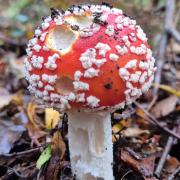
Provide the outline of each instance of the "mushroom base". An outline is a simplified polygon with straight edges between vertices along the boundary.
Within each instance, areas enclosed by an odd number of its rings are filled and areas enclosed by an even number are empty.
[[[114,180],[113,173],[113,161],[112,138],[111,121],[110,112],[85,112],[81,112],[75,111],[68,112],[69,122],[68,137],[69,135],[69,144],[71,163],[73,173],[76,175],[77,180],[95,180],[99,179],[108,180]]]

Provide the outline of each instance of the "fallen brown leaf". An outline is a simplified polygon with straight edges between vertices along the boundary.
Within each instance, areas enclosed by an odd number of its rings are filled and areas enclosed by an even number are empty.
[[[171,96],[156,103],[156,105],[152,108],[151,113],[157,118],[168,115],[170,113],[174,111],[179,98],[177,96],[173,95],[171,95]]]
[[[125,137],[136,137],[143,134],[149,134],[150,133],[149,130],[143,130],[137,127],[130,127],[126,129],[121,132]]]
[[[27,125],[26,126],[26,127],[28,131],[28,133],[33,143],[34,143],[38,146],[42,145],[40,144],[38,139],[46,135],[46,132],[40,129],[40,127],[38,125],[34,124],[33,123],[29,121]]]
[[[117,133],[121,131],[123,128],[128,127],[128,124],[130,124],[130,120],[126,119],[128,120],[124,119],[122,120],[117,123],[113,125],[112,129],[113,133]]]
[[[24,124],[15,124],[13,121],[5,119],[0,119],[0,154],[4,154],[9,153],[9,152],[15,141],[17,141],[19,139],[23,132],[24,131],[26,130],[24,126],[22,125]]]
[[[12,94],[11,96],[8,91],[4,88],[0,88],[0,96],[1,94],[0,103],[0,109],[9,104],[12,98]]]
[[[138,107],[136,107],[136,114],[140,116],[140,117],[144,117],[146,115],[142,109]]]
[[[35,113],[36,105],[32,102],[28,104],[27,109],[27,113],[29,120],[26,127],[28,131],[30,137],[35,144],[39,146],[40,144],[38,140],[38,139],[42,137],[47,133],[41,129],[40,123],[37,123],[35,120]]]
[[[162,180],[166,180],[170,178],[170,179],[173,180],[177,179],[174,177],[175,173],[173,176],[171,175],[180,167],[180,162],[177,158],[170,156],[168,156],[166,160],[165,164],[163,168],[163,171],[161,173],[161,178]],[[177,175],[178,173],[178,172],[176,173]],[[170,177],[172,176],[172,178],[171,178]]]
[[[171,157],[167,159],[165,165],[165,167],[164,167],[169,174],[173,173],[175,169],[179,166],[180,166],[180,162],[177,158],[173,157]]]
[[[22,56],[19,58],[17,58],[15,54],[11,53],[12,54],[9,54],[7,58],[9,62],[9,67],[11,72],[16,75],[16,77],[20,78],[24,77],[25,73],[24,66],[24,60],[26,57],[27,56]]]
[[[51,148],[52,146],[52,152],[59,152],[57,153],[59,154],[61,161],[64,156],[66,150],[66,146],[60,132],[58,131],[56,131],[53,136],[52,141]]]
[[[61,135],[60,131],[56,131],[53,136],[52,141],[51,147],[52,149],[52,156],[48,165],[47,170],[45,177],[45,179],[50,180],[48,179],[56,180],[58,179],[58,175],[61,167],[61,162],[64,156],[66,150],[66,146]]]
[[[139,159],[139,160],[134,158],[130,153],[125,150],[122,150],[121,153],[121,160],[122,160],[129,165],[135,170],[140,172],[143,176],[148,177],[153,175],[154,169],[155,160],[156,156],[154,155],[149,156],[145,158]]]
[[[30,102],[27,107],[27,114],[29,119],[32,124],[35,124],[34,119],[35,111],[36,105],[32,102]]]
[[[53,180],[57,180],[58,179],[58,175],[60,168],[60,157],[58,153],[54,153],[56,154],[53,154],[48,164],[47,171],[45,173],[45,177],[44,175],[45,180],[49,180],[49,179]]]
[[[22,91],[19,91],[18,93],[13,96],[12,97],[12,101],[14,101],[16,105],[23,105],[23,95]]]

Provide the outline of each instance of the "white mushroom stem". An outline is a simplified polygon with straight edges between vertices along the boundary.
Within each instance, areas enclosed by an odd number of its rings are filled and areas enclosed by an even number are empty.
[[[76,176],[77,180],[95,180],[99,179],[106,180],[114,180],[113,173],[113,153],[111,121],[109,112],[82,112],[84,111],[79,112],[74,110],[68,113],[69,121],[69,127],[68,131],[69,135],[69,146],[71,162],[72,170]]]

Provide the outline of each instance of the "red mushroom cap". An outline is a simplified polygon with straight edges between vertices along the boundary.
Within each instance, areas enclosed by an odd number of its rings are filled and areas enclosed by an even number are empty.
[[[29,87],[30,92],[34,93],[36,97],[51,105],[61,110],[68,109],[72,107],[82,107],[90,109],[101,109],[108,108],[117,109],[131,102],[149,89],[154,78],[154,64],[155,62],[148,44],[146,36],[140,26],[136,25],[136,21],[124,14],[121,10],[104,5],[82,5],[80,6],[74,6],[63,12],[53,9],[51,16],[45,18],[41,26],[35,30],[34,38],[29,41],[27,51],[28,57],[25,61],[25,65],[27,72],[26,77],[30,84]]]

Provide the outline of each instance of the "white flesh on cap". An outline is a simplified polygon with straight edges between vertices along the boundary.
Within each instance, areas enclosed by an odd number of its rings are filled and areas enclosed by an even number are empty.
[[[85,16],[70,16],[65,18],[65,19],[68,23],[72,25],[76,25],[79,26],[80,29],[87,28],[91,26],[92,25],[92,21],[91,16],[87,15],[83,15]]]
[[[60,94],[67,95],[71,93],[72,92],[74,92],[73,82],[74,81],[70,79],[70,78],[66,76],[62,76],[56,80],[55,86],[57,90]]]
[[[102,113],[94,112],[84,112],[72,111],[68,112],[69,122],[69,126],[68,133],[70,154],[72,170],[76,176],[77,180],[95,180],[99,179],[108,180],[114,180],[113,173],[113,151],[111,125],[110,112],[100,112]]]
[[[49,40],[46,43],[47,47],[51,48],[49,49],[54,49],[60,51],[62,55],[70,51],[71,46],[74,44],[77,39],[79,35],[80,34],[76,31],[71,30],[70,27],[66,26],[56,26],[49,34],[47,39]],[[81,29],[85,28],[89,28],[92,24],[92,21],[91,16],[87,15],[88,16],[70,16],[65,18],[67,23],[68,22],[71,25],[76,25]]]
[[[61,26],[58,26],[56,27],[51,31],[50,32],[47,39],[48,39],[46,46],[50,48],[53,49],[60,51],[63,54],[69,51],[71,47],[76,40],[78,36],[76,32],[72,31],[70,28]]]

